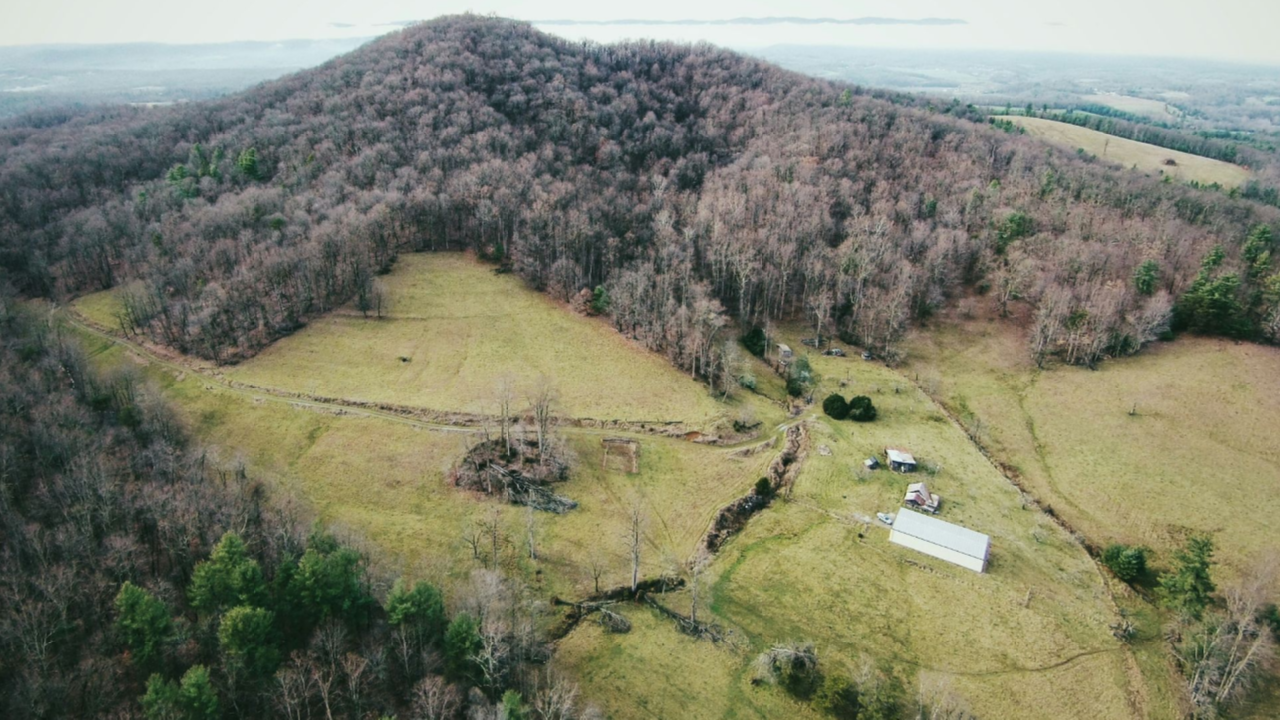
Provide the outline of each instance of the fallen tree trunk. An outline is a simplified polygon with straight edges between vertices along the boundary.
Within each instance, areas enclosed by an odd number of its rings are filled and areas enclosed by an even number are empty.
[[[548,636],[551,642],[560,640],[566,636],[584,619],[598,612],[605,611],[610,606],[626,602],[641,603],[653,593],[662,593],[684,587],[683,578],[660,577],[642,580],[633,591],[629,585],[619,586],[593,595],[581,601],[569,601],[556,597],[551,600],[553,606],[568,607],[569,610],[561,621],[549,631]],[[624,621],[629,631],[630,625],[626,618],[610,611],[606,611]],[[625,632],[628,630],[609,630],[615,632]]]
[[[722,642],[726,637],[726,633],[719,625],[697,621],[687,616],[681,614],[663,605],[651,596],[645,596],[644,602],[664,616],[674,621],[681,632],[692,637],[711,640],[713,642]]]

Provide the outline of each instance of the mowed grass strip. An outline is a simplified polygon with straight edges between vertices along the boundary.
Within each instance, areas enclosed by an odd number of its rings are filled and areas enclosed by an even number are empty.
[[[722,416],[728,408],[711,397],[705,386],[673,368],[663,357],[645,350],[613,330],[605,320],[578,316],[544,295],[530,290],[515,275],[499,275],[467,254],[435,253],[401,256],[391,274],[383,278],[391,311],[382,319],[366,319],[348,309],[318,319],[292,336],[282,339],[251,360],[226,371],[228,378],[256,385],[321,396],[416,406],[433,410],[478,413],[495,412],[495,389],[501,377],[511,376],[522,394],[544,376],[559,390],[560,411],[567,416],[608,420],[669,421],[705,425]]]
[[[994,452],[1021,472],[1034,492],[1095,543],[1123,542],[1145,544],[1165,554],[1192,533],[1210,533],[1216,541],[1224,579],[1233,576],[1257,559],[1280,548],[1280,529],[1265,510],[1265,499],[1280,494],[1280,354],[1280,349],[1191,336],[1153,346],[1135,357],[1105,361],[1097,371],[1062,366],[1038,373],[1027,360],[1022,333],[1005,325],[976,321],[918,333],[909,345],[912,372],[936,386],[939,395],[978,429]]]
[[[1147,173],[1166,174],[1182,182],[1195,181],[1205,184],[1219,183],[1225,187],[1236,187],[1246,182],[1251,176],[1247,169],[1230,163],[1106,134],[1098,131],[1048,119],[1019,116],[1000,116],[1025,128],[1028,134],[1047,140],[1071,150],[1080,149],[1103,160]],[[1168,159],[1175,161],[1175,165],[1166,165]]]

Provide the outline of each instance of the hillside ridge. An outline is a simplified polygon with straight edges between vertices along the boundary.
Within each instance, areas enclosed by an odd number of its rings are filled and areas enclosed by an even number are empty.
[[[1034,306],[1038,355],[1054,353],[1083,364],[1134,351],[1174,325],[1272,342],[1280,332],[1280,292],[1269,290],[1276,271],[1245,245],[1255,226],[1280,226],[1273,208],[1093,165],[1086,159],[983,126],[959,103],[944,107],[810,78],[717,48],[650,42],[602,45],[561,40],[511,20],[456,15],[412,26],[314,68],[220,100],[150,111],[109,110],[76,115],[40,114],[4,124],[0,141],[8,149],[0,167],[0,274],[26,294],[69,296],[139,280],[125,299],[127,329],[220,363],[247,357],[326,311],[353,301],[362,310],[377,301],[377,279],[403,251],[468,248],[516,272],[535,288],[565,300],[586,288],[605,288],[616,328],[713,383],[733,370],[716,331],[732,317],[743,327],[799,317],[890,358],[907,327],[977,290],[1002,309],[1021,301]],[[1195,285],[1200,264],[1218,245],[1224,249],[1204,279],[1235,298],[1223,317],[1174,312],[1176,301]],[[1132,275],[1142,263],[1153,262],[1154,281],[1139,287]]]

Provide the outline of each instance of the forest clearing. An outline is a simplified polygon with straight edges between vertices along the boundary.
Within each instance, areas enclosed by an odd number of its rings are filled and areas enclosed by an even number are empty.
[[[1096,93],[1082,96],[1081,100],[1108,106],[1126,113],[1144,116],[1159,122],[1170,123],[1177,123],[1182,117],[1182,113],[1174,106],[1167,102],[1158,100],[1116,93]]]
[[[851,357],[828,357],[804,348],[818,383],[812,393],[866,393],[880,409],[876,423],[837,422],[810,407],[797,419],[830,454],[808,453],[791,498],[764,511],[701,570],[702,615],[730,630],[729,642],[692,641],[643,606],[621,610],[636,626],[630,635],[609,635],[585,623],[563,640],[568,651],[557,659],[614,718],[642,717],[671,698],[636,704],[634,692],[677,676],[699,684],[692,695],[709,697],[708,712],[767,718],[795,703],[775,690],[750,687],[750,658],[771,644],[818,633],[830,665],[854,672],[865,659],[912,681],[920,670],[955,687],[983,717],[1003,717],[1039,694],[1055,696],[1035,717],[1134,716],[1133,699],[1168,681],[1168,668],[1157,661],[1140,680],[1125,673],[1131,648],[1113,638],[1109,627],[1117,618],[1109,584],[1080,545],[1018,492],[934,403],[897,370]],[[358,407],[298,403],[292,396],[305,388],[282,379],[281,394],[268,394],[270,380],[303,376],[289,365],[295,357],[317,389],[308,395],[391,392],[395,384],[356,364],[360,341],[389,357],[402,332],[424,347],[434,343],[433,322],[403,319],[452,302],[496,319],[469,325],[468,340],[491,348],[491,356],[539,367],[569,399],[597,388],[595,377],[616,375],[623,390],[650,366],[660,370],[647,379],[679,393],[681,378],[660,358],[625,345],[610,328],[581,317],[462,255],[406,255],[387,279],[388,318],[366,318],[343,308],[239,367],[186,373],[146,364],[145,356],[121,344],[101,344],[96,361],[107,366],[144,362],[143,371],[161,385],[201,441],[218,449],[221,463],[243,459],[252,474],[304,499],[322,519],[364,538],[404,572],[454,589],[468,583],[470,570],[491,562],[464,542],[467,535],[496,517],[505,538],[500,563],[546,596],[581,597],[591,593],[595,566],[605,587],[624,583],[628,570],[623,541],[631,508],[639,505],[645,518],[643,576],[685,575],[715,511],[750,490],[777,448],[755,452],[640,433],[640,473],[632,475],[602,463],[601,431],[567,425],[560,430],[576,458],[571,479],[557,490],[581,504],[563,516],[536,515],[537,560],[525,548],[527,511],[449,487],[449,468],[493,427],[456,427],[450,432],[394,416],[360,415]],[[905,482],[900,474],[862,469],[861,460],[896,442],[914,449],[922,460],[922,476],[947,499],[943,516],[993,535],[993,567],[982,577],[888,544],[888,531],[869,518],[898,506]],[[785,417],[780,400],[740,391],[729,405],[712,398],[704,387],[690,385],[683,400],[707,417],[753,408],[765,440]],[[499,347],[517,325],[581,328],[572,354],[520,343]],[[452,395],[409,382],[398,398],[446,411]],[[99,322],[110,316],[110,299],[91,294],[74,305]],[[650,403],[631,413],[621,393],[598,392],[623,418],[653,411]],[[688,588],[667,593],[663,602],[680,613],[690,612]],[[475,388],[495,382],[497,369],[468,369]],[[804,349],[800,328],[790,328],[779,339]],[[709,656],[722,671],[696,672]],[[777,379],[759,383],[764,393],[780,391]],[[974,647],[984,648],[979,665],[965,658]],[[456,288],[453,298],[421,288]],[[758,361],[751,367],[763,377],[770,370]],[[518,324],[500,316],[518,308]],[[415,362],[422,373],[438,364]],[[585,356],[597,367],[583,371]]]
[[[1048,140],[1069,150],[1080,149],[1100,160],[1154,175],[1167,175],[1181,182],[1196,182],[1207,185],[1216,183],[1228,188],[1242,185],[1251,178],[1246,168],[1226,162],[1110,135],[1091,129],[1047,119],[1021,116],[998,116],[1025,128],[1030,135]]]

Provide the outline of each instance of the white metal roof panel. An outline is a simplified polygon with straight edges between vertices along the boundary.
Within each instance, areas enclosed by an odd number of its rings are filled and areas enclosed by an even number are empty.
[[[893,526],[894,530],[956,551],[972,557],[985,559],[988,554],[990,539],[987,535],[920,513],[903,508],[896,517]]]

